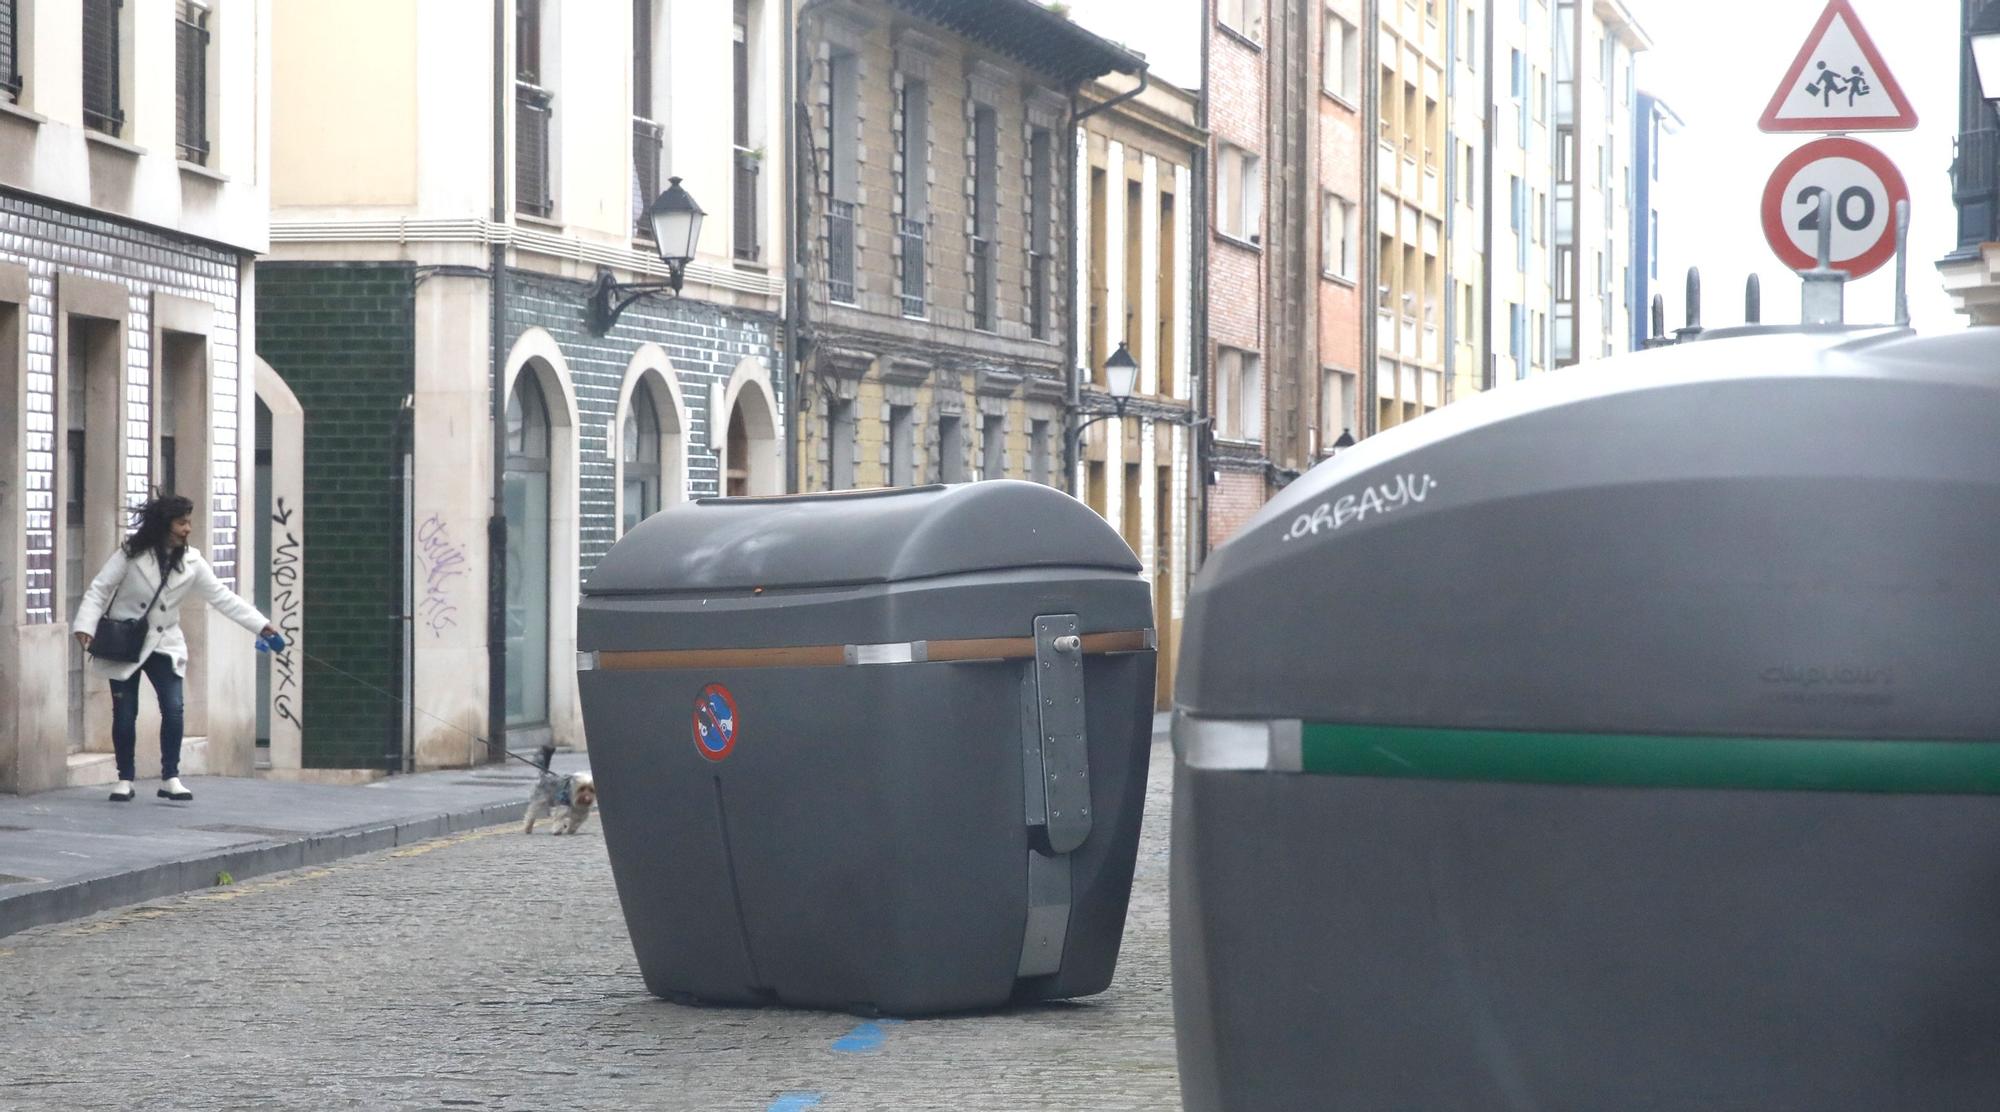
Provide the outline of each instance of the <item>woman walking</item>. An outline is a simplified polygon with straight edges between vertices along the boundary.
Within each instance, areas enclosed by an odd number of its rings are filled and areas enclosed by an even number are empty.
[[[200,552],[188,544],[194,504],[185,497],[163,493],[139,507],[137,527],[99,571],[79,605],[72,628],[77,641],[90,656],[91,673],[110,680],[113,702],[113,742],[119,779],[109,799],[127,803],[134,798],[136,727],[140,672],[150,681],[160,706],[161,797],[188,802],[194,796],[177,775],[183,731],[183,683],[189,653],[180,625],[180,606],[190,591],[242,627],[268,638],[277,634],[265,616],[222,584]]]

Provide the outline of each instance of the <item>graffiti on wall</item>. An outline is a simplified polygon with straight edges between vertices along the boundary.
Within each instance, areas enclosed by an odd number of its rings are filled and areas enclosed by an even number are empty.
[[[303,723],[298,713],[297,657],[301,651],[302,601],[298,587],[301,570],[301,546],[292,524],[294,512],[279,495],[272,516],[273,534],[271,550],[272,620],[286,642],[284,651],[274,654],[272,664],[273,714],[303,729]]]
[[[424,591],[418,602],[418,615],[435,639],[441,637],[445,629],[457,627],[459,607],[452,597],[452,583],[468,573],[465,551],[451,539],[448,527],[439,514],[432,514],[418,529],[417,535],[424,572]]]

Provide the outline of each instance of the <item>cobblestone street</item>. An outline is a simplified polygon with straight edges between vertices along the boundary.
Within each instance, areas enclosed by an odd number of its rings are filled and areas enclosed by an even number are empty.
[[[871,1022],[843,1014],[680,1007],[651,997],[641,984],[614,891],[597,819],[579,837],[522,836],[514,826],[493,828],[153,903],[0,939],[0,980],[10,1014],[0,1100],[5,1109],[157,1107],[217,1109],[518,1109],[593,1108],[797,1110],[810,1109],[1162,1109],[1178,1107],[1167,953],[1167,840],[1171,750],[1156,742],[1133,898],[1116,979],[1109,992],[1083,1001],[940,1019]]]

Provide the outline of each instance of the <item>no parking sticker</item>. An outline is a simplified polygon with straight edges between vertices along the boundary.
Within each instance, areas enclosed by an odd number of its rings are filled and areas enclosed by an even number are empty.
[[[710,684],[704,688],[697,699],[692,717],[693,736],[698,752],[709,761],[720,761],[730,756],[737,739],[737,709],[731,694],[723,684]]]

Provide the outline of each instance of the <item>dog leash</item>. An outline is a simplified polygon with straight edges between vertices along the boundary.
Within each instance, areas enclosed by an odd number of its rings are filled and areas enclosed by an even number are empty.
[[[521,762],[543,774],[550,774],[551,770],[543,768],[539,763],[506,748],[504,744],[497,744],[437,716],[397,694],[384,689],[298,647],[299,654],[306,659],[357,684],[380,694],[430,719],[439,724],[486,746],[489,752],[497,750],[508,757]]]

